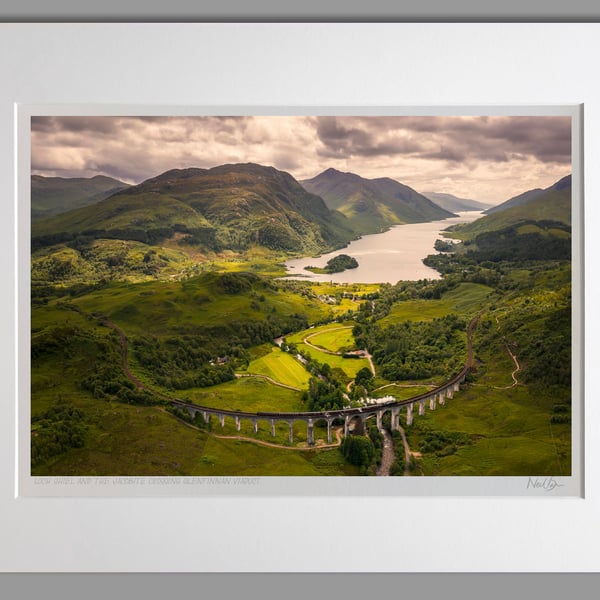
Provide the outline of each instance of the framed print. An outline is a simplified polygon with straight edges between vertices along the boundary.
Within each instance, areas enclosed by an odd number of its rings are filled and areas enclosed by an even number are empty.
[[[23,346],[19,430],[20,494],[347,494],[470,495],[552,493],[556,495],[581,495],[581,437],[580,348],[581,196],[580,107],[438,107],[368,108],[352,107],[221,109],[117,106],[92,108],[66,106],[20,106],[18,118],[20,232],[31,248],[19,284]],[[395,174],[413,170],[412,179],[400,182]],[[486,202],[430,191],[442,189]]]
[[[600,90],[582,73],[597,44],[594,25],[167,25],[22,25],[5,28],[21,69],[10,73],[15,87],[3,92],[6,178],[8,255],[15,256],[14,289],[5,314],[13,314],[7,380],[14,383],[6,413],[6,513],[15,515],[9,531],[41,527],[43,541],[29,557],[5,557],[8,562],[78,570],[274,570],[592,570],[596,559],[585,549],[596,521],[593,427],[597,417],[584,382],[593,353],[593,316],[584,315],[585,299],[597,285],[584,271],[590,260],[584,242],[593,221],[597,117]],[[328,535],[350,536],[344,525],[366,512],[374,517],[358,540],[395,530],[382,563],[328,551]],[[83,533],[103,546],[113,534],[123,545],[112,557],[85,546],[75,557],[64,549]],[[434,538],[445,550],[460,544],[461,553],[443,553],[425,566],[413,558]],[[26,30],[53,50],[34,59],[19,35]],[[290,535],[267,550],[258,541],[258,524],[269,540],[285,525]],[[320,548],[308,558],[290,541],[304,533]],[[321,529],[314,515],[333,514],[341,529]],[[121,50],[118,86],[105,56]],[[435,41],[420,55],[405,51],[424,38]],[[359,32],[373,43],[360,51],[350,42]],[[60,553],[46,553],[61,528]],[[206,542],[197,552],[193,534],[201,528]],[[241,542],[232,551],[227,540],[234,531]],[[474,551],[495,540],[489,555]],[[543,541],[549,529],[558,544]],[[164,556],[184,554],[183,564]],[[549,45],[554,33],[565,45]],[[548,48],[543,60],[533,48]]]

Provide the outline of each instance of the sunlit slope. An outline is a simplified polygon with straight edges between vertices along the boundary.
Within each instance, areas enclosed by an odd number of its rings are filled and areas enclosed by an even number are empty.
[[[330,307],[315,297],[308,297],[288,291],[284,283],[278,284],[250,273],[209,273],[181,282],[151,282],[136,284],[111,284],[72,301],[85,312],[103,315],[123,326],[128,332],[161,335],[173,333],[192,333],[197,330],[241,334],[230,328],[236,323],[243,322],[258,329],[262,323],[273,324],[292,317],[311,321],[326,318],[331,312]]]
[[[571,180],[569,176],[546,190],[542,190],[533,194],[528,192],[519,196],[520,201],[516,202],[512,199],[503,204],[498,206],[491,210],[483,217],[469,224],[455,228],[462,239],[472,239],[481,233],[500,230],[522,223],[534,221],[554,221],[567,225],[571,225]]]
[[[357,236],[342,215],[329,210],[321,198],[305,191],[291,175],[273,168],[254,164],[222,165],[211,169],[194,169],[172,170],[121,192],[93,206],[73,211],[36,223],[32,229],[33,248],[71,240],[79,236],[104,237],[155,243],[182,233],[186,242],[211,250],[244,250],[255,244],[275,250],[312,253],[343,245]]]
[[[302,181],[304,188],[322,197],[330,209],[339,211],[346,216],[354,228],[362,233],[374,233],[398,224],[424,222],[448,218],[453,214],[441,208],[411,188],[389,178],[367,179],[352,173],[343,173],[331,168],[311,179]]]

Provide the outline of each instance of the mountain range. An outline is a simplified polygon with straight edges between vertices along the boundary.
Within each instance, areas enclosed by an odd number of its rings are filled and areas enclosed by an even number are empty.
[[[489,205],[475,200],[461,198],[448,193],[432,192],[423,192],[423,195],[440,207],[452,212],[473,211],[483,211],[489,207]]]
[[[322,197],[331,210],[337,210],[346,216],[354,229],[362,233],[373,233],[381,231],[398,224],[424,222],[445,219],[456,215],[440,207],[424,196],[413,189],[389,178],[367,179],[353,173],[344,173],[330,167],[312,179],[302,180],[301,185],[309,191]]]
[[[32,249],[61,243],[97,239],[118,239],[157,244],[169,239],[193,245],[204,251],[243,251],[255,246],[292,253],[315,254],[341,247],[363,234],[379,232],[397,224],[441,220],[455,215],[411,188],[389,178],[367,179],[355,174],[328,169],[314,178],[299,183],[289,174],[271,167],[249,163],[219,166],[209,169],[191,168],[170,170],[134,186],[106,177],[67,179],[32,176]],[[557,221],[569,225],[571,216],[571,179],[569,175],[546,189],[530,190],[486,211],[486,216],[460,229],[469,236],[527,221]],[[444,194],[437,194],[457,208],[474,208],[471,202]],[[58,211],[65,211],[46,218],[38,217]]]
[[[110,177],[99,175],[89,178],[75,178],[47,177],[36,175],[31,175],[31,217],[33,221],[37,220],[78,208],[95,204],[119,191],[130,186],[126,183]]]
[[[397,224],[445,219],[453,215],[407,186],[388,178],[370,180],[351,173],[344,173],[331,169],[301,184],[289,174],[271,167],[249,163],[219,166],[209,169],[191,168],[170,170],[137,185],[125,187],[100,200],[87,193],[91,180],[73,180],[72,188],[81,187],[80,195],[90,204],[34,222],[32,229],[32,244],[34,248],[70,241],[80,237],[124,239],[154,244],[174,236],[207,250],[227,250],[242,251],[253,245],[263,246],[272,250],[313,254],[340,247],[363,234],[379,232]],[[32,191],[38,206],[43,204],[44,196]]]
[[[234,165],[224,165],[210,169],[174,169],[118,192],[94,205],[77,209],[34,223],[32,227],[32,243],[34,248],[71,240],[81,236],[135,240],[147,243],[158,243],[177,234],[186,241],[210,250],[243,250],[255,244],[275,250],[312,253],[345,245],[357,235],[342,214],[328,209],[323,199],[306,191],[290,174],[272,168],[250,163]]]

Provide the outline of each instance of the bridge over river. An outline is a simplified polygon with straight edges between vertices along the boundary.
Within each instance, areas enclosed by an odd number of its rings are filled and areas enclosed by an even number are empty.
[[[400,430],[400,411],[406,411],[406,425],[412,425],[414,414],[423,415],[427,407],[431,410],[435,410],[437,405],[444,405],[447,399],[451,398],[465,380],[472,367],[473,360],[472,333],[479,319],[479,314],[469,324],[467,330],[467,359],[461,371],[453,377],[434,389],[408,399],[394,401],[383,404],[319,412],[260,412],[256,413],[226,410],[201,406],[190,402],[169,398],[172,405],[186,410],[193,419],[200,413],[207,424],[212,416],[216,417],[223,428],[226,418],[234,419],[236,430],[240,430],[242,419],[252,421],[254,433],[258,433],[259,421],[266,421],[270,427],[271,435],[275,437],[276,425],[283,422],[289,424],[289,441],[293,444],[293,424],[299,420],[307,425],[307,439],[310,446],[315,444],[314,429],[316,422],[325,422],[327,426],[327,443],[332,444],[332,425],[335,420],[342,420],[344,424],[344,435],[347,436],[352,422],[357,420],[365,432],[367,420],[372,417],[376,417],[378,429],[382,427],[382,419],[386,412],[391,412],[391,430]]]

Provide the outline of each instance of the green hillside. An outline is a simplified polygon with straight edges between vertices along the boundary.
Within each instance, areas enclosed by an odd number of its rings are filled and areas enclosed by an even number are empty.
[[[569,181],[569,185],[557,187],[553,186],[521,203],[505,203],[503,210],[496,206],[494,211],[471,223],[453,228],[451,233],[452,237],[459,237],[466,240],[472,240],[479,234],[491,231],[496,231],[528,222],[543,221],[553,221],[571,226],[571,186]]]
[[[572,176],[570,175],[564,177],[546,189],[537,188],[527,191],[509,199],[498,205],[489,208],[484,212],[487,214],[503,211],[510,208],[527,204],[546,193],[553,191],[559,191],[572,186]]]
[[[443,219],[453,216],[451,212],[444,210],[411,188],[389,178],[366,179],[352,173],[343,173],[331,168],[313,178],[301,182],[305,189],[322,197],[330,209],[339,211],[345,215],[354,228],[362,233],[370,233],[379,232],[397,224],[423,222]]]
[[[122,191],[93,206],[78,209],[37,222],[32,226],[32,245],[34,249],[83,237],[133,240],[152,244],[168,239],[177,234],[183,237],[182,241],[206,250],[218,251],[226,249],[242,251],[256,244],[276,251],[314,253],[344,245],[356,236],[343,215],[330,211],[321,198],[305,191],[291,175],[272,168],[253,164],[219,166],[209,170],[197,169],[173,170]]]
[[[31,217],[34,221],[71,210],[95,204],[121,190],[126,189],[129,185],[113,178],[99,175],[91,178],[73,178],[47,177],[36,175],[31,175]]]

